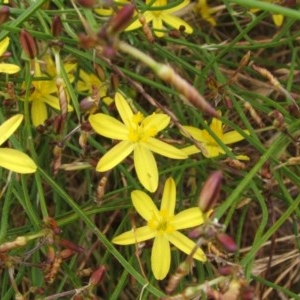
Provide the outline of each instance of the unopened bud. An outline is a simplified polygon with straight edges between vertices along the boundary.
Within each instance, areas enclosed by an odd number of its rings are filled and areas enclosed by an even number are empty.
[[[88,96],[89,97],[86,97],[80,101],[80,109],[82,112],[86,112],[92,110],[90,109],[94,109],[95,105],[95,101],[92,97]]]
[[[211,209],[213,208],[219,197],[221,187],[222,179],[222,173],[221,171],[217,171],[213,173],[209,176],[209,177],[205,182],[203,186],[198,200],[198,204],[202,212],[207,212]]]
[[[233,275],[233,270],[232,266],[226,265],[224,266],[220,266],[218,270],[220,274],[220,275],[224,276]]]
[[[56,37],[60,36],[62,34],[63,28],[62,22],[60,16],[54,16],[52,20],[51,29],[53,36]]]
[[[232,237],[231,237],[225,233],[218,233],[216,236],[217,241],[220,243],[223,248],[229,252],[235,252],[237,250],[237,246]]]
[[[91,277],[90,278],[89,283],[94,286],[99,284],[102,280],[106,271],[106,270],[105,266],[102,266],[100,267],[92,273]]]
[[[134,5],[130,4],[126,4],[120,9],[112,19],[110,22],[109,30],[111,34],[117,34],[119,33],[128,26],[132,19],[134,12],[135,8]]]
[[[1,6],[0,13],[0,25],[1,25],[7,21],[9,17],[10,13],[9,8],[8,6],[3,6],[2,8]]]
[[[20,42],[23,49],[25,53],[30,59],[34,59],[37,55],[37,50],[34,38],[29,34],[26,30],[22,29],[20,35]]]
[[[97,45],[97,39],[93,36],[86,35],[85,33],[80,33],[78,36],[79,44],[81,47],[86,49],[93,48]]]
[[[77,0],[78,4],[84,7],[89,8],[93,8],[95,4],[95,0]]]
[[[169,84],[173,87],[183,96],[183,100],[188,103],[199,109],[205,113],[215,118],[219,118],[219,114],[191,84],[176,73],[170,66],[166,65],[160,65],[154,68],[154,70],[158,76]]]
[[[68,240],[63,239],[59,239],[61,240],[59,241],[60,245],[64,247],[69,249],[78,253],[82,253],[86,250],[84,248]]]
[[[70,258],[71,256],[75,254],[75,251],[74,251],[70,249],[63,249],[60,253],[60,257],[64,260],[66,260]]]

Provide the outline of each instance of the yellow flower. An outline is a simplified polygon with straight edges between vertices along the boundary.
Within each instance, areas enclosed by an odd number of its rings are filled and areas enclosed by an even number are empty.
[[[8,148],[0,148],[0,166],[15,172],[24,174],[31,173],[35,172],[37,168],[35,164],[30,157],[20,151]],[[14,133],[21,123],[23,119],[23,115],[17,114],[12,117],[4,122],[0,127],[0,146]]]
[[[225,8],[225,6],[223,5],[218,6],[214,7],[208,7],[207,2],[206,0],[198,0],[198,4],[197,4],[196,8],[200,14],[202,18],[211,24],[211,25],[216,26],[217,24],[214,18],[212,15],[221,10]]]
[[[85,72],[85,71],[81,69],[79,73],[79,76],[81,80],[78,81],[77,86],[77,90],[78,92],[82,92],[87,91],[92,95],[94,94],[94,89],[97,89],[99,97],[106,105],[110,105],[113,101],[114,100],[107,96],[107,90],[108,86],[107,83],[101,81],[95,74],[91,73],[89,74]]]
[[[56,67],[54,62],[50,54],[46,54],[43,58],[43,60],[45,63],[46,68],[45,69],[45,73],[46,73],[54,80],[56,79],[57,73]],[[73,73],[75,70],[77,65],[76,63],[68,62],[64,62],[64,68],[68,76],[68,78],[71,83],[73,82],[75,78],[73,74]]]
[[[279,27],[283,24],[284,18],[284,16],[280,14],[272,14],[272,18],[274,23],[277,27]],[[267,2],[276,4],[276,3],[280,4],[280,1],[276,0],[264,0],[262,1]],[[251,9],[251,12],[255,13],[256,12],[260,10],[261,9],[257,9],[253,8],[255,9]]]
[[[170,243],[185,253],[189,255],[195,247],[195,243],[178,231],[180,230],[197,226],[203,223],[206,219],[206,215],[202,213],[198,207],[189,208],[175,215],[174,213],[176,201],[176,186],[173,178],[168,178],[165,184],[161,204],[160,210],[158,210],[151,198],[144,192],[136,190],[131,193],[133,205],[137,211],[147,223],[147,225],[124,233],[114,238],[111,242],[121,245],[125,245],[139,243],[154,238],[153,246],[151,256],[151,267],[154,275],[157,280],[161,280],[165,278],[170,268],[171,256]],[[198,248],[193,257],[198,260],[204,262],[206,261],[206,256],[202,250]]]
[[[20,67],[16,65],[12,64],[4,63],[0,62],[0,73],[12,74],[16,73],[20,71]],[[0,42],[0,57],[5,53],[9,45],[10,39],[7,37]]]
[[[31,103],[31,117],[33,125],[36,127],[44,123],[48,116],[47,108],[46,104],[47,104],[57,110],[60,110],[59,100],[57,96],[53,95],[57,93],[57,87],[55,81],[51,79],[49,80],[42,80],[38,79],[32,81],[33,91],[29,96],[29,100]],[[39,62],[36,61],[35,64],[35,74],[36,78],[45,76],[47,79],[47,75],[42,74]],[[68,104],[68,111],[72,111],[74,109]]]
[[[224,149],[219,145],[217,141],[213,138],[207,130],[203,130],[190,126],[183,126],[185,130],[186,130],[190,133],[192,137],[201,143],[207,152],[207,157],[215,157],[225,153]],[[223,144],[227,145],[228,144],[232,144],[240,141],[244,139],[242,135],[236,131],[231,131],[224,133],[223,130],[224,127],[219,119],[213,118],[212,122],[210,126],[211,131],[221,140]],[[188,155],[192,155],[201,151],[194,145],[181,149]],[[250,159],[246,156],[241,155],[236,158],[243,160],[247,160]],[[244,132],[249,135],[249,132],[245,130]]]
[[[150,5],[152,2],[151,8],[142,13],[147,23],[152,22],[152,26],[154,31],[154,33],[157,37],[161,37],[165,36],[163,31],[164,29],[163,22],[173,28],[178,29],[183,25],[186,33],[190,34],[193,32],[193,28],[186,22],[180,18],[172,14],[180,11],[187,6],[191,2],[188,0],[184,0],[179,4],[171,8],[166,8],[168,9],[162,8],[167,5],[167,0],[146,0],[146,5]],[[133,30],[141,27],[142,25],[138,19],[126,28],[126,31]]]
[[[114,167],[126,158],[129,154],[134,153],[134,163],[137,176],[143,186],[148,190],[153,192],[157,189],[158,183],[158,171],[156,162],[152,151],[164,156],[175,159],[183,159],[188,158],[186,154],[173,146],[154,138],[158,132],[166,128],[170,121],[170,117],[165,114],[158,113],[145,117],[140,112],[134,113],[125,99],[119,91],[115,97],[115,103],[123,123],[110,116],[101,113],[90,115],[89,120],[92,127],[97,133],[106,137],[122,141],[116,145],[100,159],[97,165],[96,170],[100,172],[106,171]]]

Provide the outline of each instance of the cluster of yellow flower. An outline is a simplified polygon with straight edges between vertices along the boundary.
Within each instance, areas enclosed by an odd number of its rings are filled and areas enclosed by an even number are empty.
[[[103,113],[90,114],[89,121],[92,127],[97,133],[105,137],[120,141],[99,160],[96,168],[97,172],[105,172],[115,167],[133,152],[134,164],[137,176],[143,187],[150,192],[155,192],[158,186],[159,178],[158,168],[153,152],[172,159],[185,159],[192,154],[202,151],[194,145],[179,149],[156,138],[157,134],[166,128],[170,122],[170,117],[162,113],[154,113],[146,117],[140,112],[134,112],[122,92],[118,91],[114,99],[121,121]],[[131,193],[133,205],[137,211],[147,223],[147,225],[122,234],[113,239],[113,243],[123,245],[136,243],[154,238],[151,260],[152,268],[155,278],[163,280],[169,271],[171,258],[170,243],[189,255],[195,246],[194,242],[179,232],[179,230],[200,225],[207,219],[208,215],[197,207],[187,209],[175,215],[176,193],[176,186],[173,178],[168,178],[165,184],[159,211],[152,200],[146,193],[136,190]],[[45,80],[34,80],[32,84],[34,89],[28,98],[31,102],[31,116],[33,125],[38,126],[44,123],[47,118],[46,104],[56,109],[60,110],[59,99],[53,95],[58,90],[54,79],[56,75],[53,63],[49,56],[44,58],[46,65],[46,70],[42,73],[39,61],[34,61],[34,74],[37,79],[44,76]],[[190,4],[190,0],[183,0],[179,5],[167,6],[167,0],[146,0],[145,6],[140,9],[146,23],[151,23],[156,37],[162,37],[164,33],[164,23],[176,29],[184,28],[186,33],[191,34],[194,30],[187,22],[175,15]],[[243,140],[248,133],[246,130],[243,135],[236,131],[223,133],[223,125],[219,119],[213,118],[210,129],[222,144],[222,145],[206,130],[184,125],[185,130],[196,140],[201,143],[206,151],[205,157],[215,157],[225,153],[224,146]],[[34,173],[37,167],[30,157],[19,151],[7,148],[0,148],[0,166],[19,173]],[[0,146],[12,135],[22,122],[23,116],[18,114],[5,121],[0,127]],[[77,85],[77,91],[83,91],[103,84],[94,74],[90,75],[81,69],[79,74],[80,80]],[[208,8],[205,0],[199,0],[198,7],[203,17],[213,25],[217,24],[212,16],[217,10]],[[18,72],[21,68],[12,64],[0,63],[0,73],[13,74]],[[77,65],[73,63],[63,65],[71,83],[74,79],[72,72]],[[142,26],[140,18],[136,18],[126,30],[134,30]],[[199,247],[194,255],[195,260],[206,261],[206,256]],[[0,42],[0,57],[6,50],[10,40],[6,38]],[[103,15],[109,15],[113,10],[96,9],[96,12]],[[279,25],[283,22],[276,20],[276,24]],[[72,111],[70,104],[67,111]]]

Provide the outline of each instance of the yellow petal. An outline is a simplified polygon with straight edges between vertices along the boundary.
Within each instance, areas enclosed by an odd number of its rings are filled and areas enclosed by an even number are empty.
[[[182,251],[188,255],[192,252],[196,244],[191,240],[179,232],[178,231],[174,231],[173,233],[168,236],[169,241],[177,248]],[[198,248],[197,249],[197,250],[193,257],[193,258],[198,260],[204,262],[206,261],[206,257],[202,249]]]
[[[144,119],[142,123],[144,131],[153,130],[152,128],[155,128],[156,132],[157,132],[161,131],[167,127],[170,121],[170,117],[168,115],[164,114],[157,114],[153,113],[153,114],[148,116]]]
[[[154,33],[158,38],[159,36],[159,38],[164,36],[164,32],[162,30],[164,29],[161,17],[159,15],[158,17],[154,16],[152,20],[152,25]]]
[[[199,141],[204,143],[208,142],[208,141],[205,134],[204,133],[205,130],[201,130],[198,128],[190,126],[183,126],[185,130],[186,130],[190,133],[193,138]]]
[[[115,96],[115,103],[118,111],[122,120],[127,127],[130,127],[133,121],[133,112],[128,103],[125,99],[123,95],[121,93],[117,92]]]
[[[249,161],[250,159],[250,157],[246,155],[238,155],[235,157],[239,160],[245,161]]]
[[[154,276],[157,280],[161,280],[165,278],[169,271],[170,267],[171,260],[170,247],[169,241],[163,236],[165,235],[158,235],[154,240],[151,256],[151,265]]]
[[[131,196],[133,205],[139,214],[143,219],[147,221],[151,219],[153,216],[153,214],[157,215],[159,214],[158,210],[156,206],[150,197],[145,193],[141,191],[137,190],[136,190],[131,193]]]
[[[217,135],[220,139],[222,139],[223,133],[223,128],[222,121],[218,119],[214,118],[213,118],[211,123],[210,126],[211,131]]]
[[[284,18],[284,16],[280,14],[273,14],[272,16],[274,23],[277,27],[279,27],[283,24]]]
[[[13,133],[20,125],[23,119],[23,115],[21,114],[16,114],[4,122],[0,127],[0,145],[4,143]]]
[[[231,131],[223,134],[222,142],[225,144],[230,144],[238,142],[246,138],[236,131]],[[249,133],[246,129],[245,132],[246,134],[250,134]]]
[[[97,8],[93,10],[98,14],[102,16],[107,16],[105,17],[111,16],[114,12],[115,11],[111,8]]]
[[[7,49],[9,45],[10,40],[9,37],[7,37],[3,39],[0,43],[0,56],[2,56],[5,52]]]
[[[142,27],[142,25],[138,18],[137,18],[124,30],[126,31],[130,31],[135,30],[141,27]],[[143,13],[144,19],[145,17],[145,22],[148,23],[152,20],[154,16],[152,12],[150,11],[145,11],[147,12]]]
[[[13,74],[14,74],[20,71],[20,67],[16,65],[12,64],[2,63],[0,63],[0,73]]]
[[[168,9],[164,9],[163,12],[165,14],[171,14],[178,11],[187,6],[190,2],[190,0],[183,0],[180,4],[174,7]]]
[[[47,112],[47,108],[44,102],[40,100],[34,100],[33,102],[32,100],[31,113],[31,117],[33,125],[36,127],[44,123],[48,116]]]
[[[161,155],[164,156],[174,159],[183,159],[187,158],[187,156],[182,150],[175,147],[159,140],[155,138],[149,137],[145,143],[143,143],[143,144],[152,151]]]
[[[204,223],[204,217],[205,217],[201,211],[198,207],[194,207],[185,210],[175,215],[172,221],[172,224],[176,230],[177,230],[194,227]]]
[[[137,144],[134,150],[134,163],[137,176],[142,185],[149,191],[151,192],[155,192],[157,188],[158,184],[158,171],[156,162],[154,157],[151,151],[142,145],[141,144]]]
[[[193,145],[180,149],[187,155],[192,155],[200,152],[202,151],[195,146]]]
[[[95,169],[99,172],[103,172],[111,169],[117,165],[122,161],[133,151],[134,147],[134,146],[131,142],[127,141],[122,141],[116,145],[105,154],[99,161]]]
[[[61,109],[60,102],[59,104],[59,99],[55,96],[48,94],[49,95],[45,95],[42,99],[42,101],[50,106],[55,109],[60,111]],[[73,111],[73,107],[72,106],[68,104],[68,112]]]
[[[165,183],[160,210],[168,212],[169,217],[174,215],[175,206],[176,202],[176,186],[174,181],[173,178],[168,178]]]
[[[207,152],[208,153],[203,155],[206,157],[210,157],[210,158],[218,156],[221,154],[225,153],[223,149],[217,145],[211,145],[207,144],[206,143],[205,148]]]
[[[27,155],[19,151],[14,149],[4,148],[0,148],[0,166],[2,167],[21,174],[33,173],[36,171],[37,167],[36,165],[31,158]]]
[[[188,34],[194,33],[193,32],[193,28],[186,22],[180,18],[176,16],[165,14],[163,14],[161,18],[162,18],[163,22],[164,22],[169,25],[169,26],[174,28],[178,30],[183,26],[185,28],[184,32]]]
[[[93,129],[99,134],[106,137],[119,140],[126,140],[128,137],[128,130],[125,125],[116,119],[110,116],[100,113],[96,114],[94,114],[89,116],[89,121]]]
[[[126,245],[133,244],[145,241],[151,239],[155,237],[156,232],[152,230],[147,226],[143,226],[134,230],[128,231],[124,233],[113,238],[112,243],[114,243],[120,245]]]

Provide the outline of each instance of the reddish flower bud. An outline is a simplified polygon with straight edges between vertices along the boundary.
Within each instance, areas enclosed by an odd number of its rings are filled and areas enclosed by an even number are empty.
[[[80,101],[80,109],[83,113],[84,112],[88,111],[94,108],[95,106],[95,101],[92,97],[88,96],[89,97],[86,97]]]
[[[64,260],[66,260],[70,258],[71,256],[75,254],[75,251],[74,251],[70,249],[63,249],[60,253],[60,257]]]
[[[90,278],[89,282],[90,284],[95,286],[96,285],[100,283],[103,278],[106,271],[106,270],[105,266],[100,266],[98,269],[93,272]]]
[[[2,8],[1,6],[0,13],[0,25],[1,25],[7,21],[9,17],[10,13],[9,8],[8,6],[3,6]]]
[[[218,270],[220,274],[220,275],[225,276],[232,275],[233,273],[233,271],[232,266],[227,265],[225,266],[220,266]]]
[[[198,200],[198,204],[202,212],[207,212],[211,209],[212,209],[215,204],[218,200],[221,187],[222,179],[222,175],[221,171],[217,171],[213,173],[209,176],[209,177],[205,182],[203,186]]]
[[[216,236],[217,241],[221,244],[223,248],[227,250],[229,252],[235,252],[237,250],[237,246],[233,239],[233,238],[228,235],[224,233],[218,233]]]
[[[51,29],[53,36],[56,37],[62,34],[63,28],[62,22],[60,16],[54,16],[52,20]]]
[[[37,50],[34,38],[29,34],[26,30],[22,29],[19,40],[20,40],[21,45],[25,53],[30,59],[34,59],[37,55]]]
[[[68,240],[62,239],[60,239],[59,243],[64,247],[74,251],[80,253],[84,252],[85,250],[84,248]]]
[[[127,4],[121,8],[112,19],[110,22],[110,27],[109,25],[110,33],[113,34],[117,34],[119,33],[128,26],[132,19],[134,12],[135,8],[134,5],[130,4]]]
[[[89,8],[93,8],[95,4],[95,0],[77,0],[78,4],[84,7]]]

